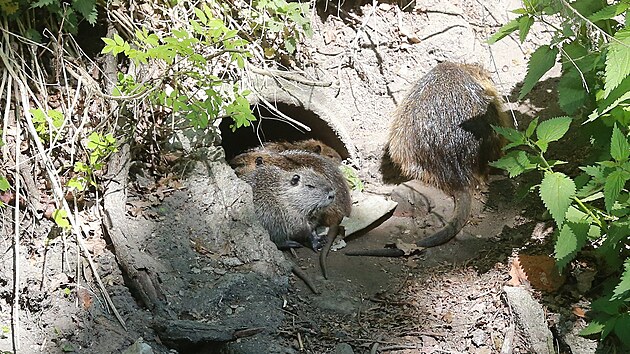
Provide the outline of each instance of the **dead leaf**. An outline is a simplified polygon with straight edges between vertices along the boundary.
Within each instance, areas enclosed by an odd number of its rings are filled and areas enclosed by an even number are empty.
[[[56,290],[57,289],[61,287],[61,285],[68,284],[70,281],[68,277],[65,273],[59,273],[51,277],[51,278],[46,286],[46,288],[50,291]]]
[[[77,290],[77,296],[81,305],[83,306],[83,308],[87,310],[92,305],[93,301],[93,299],[89,292],[86,289],[80,288],[78,289]]]
[[[518,276],[523,276],[526,281],[534,288],[542,291],[553,292],[557,291],[564,283],[566,279],[565,275],[558,272],[555,261],[553,258],[546,255],[518,255],[514,262],[519,268],[522,273]]]
[[[8,191],[0,193],[0,201],[1,201],[6,204],[10,204],[14,199],[14,194],[12,191],[8,190]]]
[[[335,31],[331,29],[329,29],[325,31],[323,35],[325,44],[329,44],[336,41],[337,36]]]
[[[416,44],[421,42],[420,38],[411,30],[405,27],[400,27],[399,30],[401,36],[406,37],[407,41],[412,44]]]
[[[52,215],[56,208],[55,204],[51,203],[50,203],[46,205],[44,213],[44,217],[47,219],[52,220]]]
[[[517,257],[511,263],[509,274],[511,277],[509,281],[508,280],[508,285],[512,286],[529,285],[529,283],[526,276],[523,272],[521,268]]]
[[[178,180],[174,180],[169,183],[169,187],[178,190],[180,190],[184,188],[184,186],[182,182]]]
[[[581,318],[585,318],[585,310],[580,307],[576,306],[574,306],[572,310],[572,313],[577,316]]]
[[[406,256],[419,252],[425,249],[425,247],[420,247],[418,246],[414,243],[407,243],[403,242],[399,239],[398,239],[395,245],[395,247],[403,251]]]
[[[85,240],[85,244],[94,256],[97,256],[101,254],[106,247],[106,243],[105,242],[102,238],[98,237],[94,237],[89,239]]]
[[[453,320],[453,316],[452,312],[448,311],[442,316],[443,321],[450,324]]]

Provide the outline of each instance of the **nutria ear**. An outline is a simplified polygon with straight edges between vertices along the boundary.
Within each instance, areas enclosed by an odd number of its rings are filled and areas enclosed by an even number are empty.
[[[257,156],[259,157],[256,157],[255,162],[256,166],[264,165],[263,164],[263,158],[261,156]]]
[[[317,145],[313,148],[313,152],[317,154],[320,154],[322,150],[322,146],[321,145]]]
[[[296,174],[292,177],[291,181],[291,185],[295,186],[296,185],[299,183],[300,179],[300,175]]]

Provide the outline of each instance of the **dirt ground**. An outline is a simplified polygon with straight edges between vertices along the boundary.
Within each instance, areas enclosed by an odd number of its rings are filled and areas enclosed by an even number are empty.
[[[551,224],[536,197],[515,198],[527,180],[511,180],[499,174],[491,177],[488,185],[475,193],[471,220],[453,241],[414,256],[398,258],[348,257],[342,252],[349,249],[380,248],[399,239],[408,243],[440,227],[452,212],[452,201],[438,190],[414,184],[419,199],[430,200],[429,211],[412,216],[394,216],[368,233],[346,240],[346,247],[329,255],[329,279],[322,278],[315,253],[298,249],[296,262],[312,277],[323,294],[313,295],[302,282],[291,276],[287,296],[270,284],[269,296],[282,300],[283,319],[275,338],[289,352],[328,353],[499,353],[506,340],[513,340],[512,353],[531,353],[529,338],[514,327],[516,320],[502,290],[509,279],[511,257],[518,253],[551,255],[554,251],[547,232]],[[535,27],[525,44],[509,38],[491,47],[483,42],[513,15],[508,12],[520,6],[518,1],[455,0],[451,2],[420,0],[403,8],[386,2],[337,8],[332,3],[313,14],[314,36],[303,45],[305,72],[312,77],[335,82],[327,94],[346,110],[340,119],[352,140],[355,158],[352,162],[365,184],[365,193],[388,196],[396,186],[383,183],[378,169],[391,113],[412,83],[437,63],[446,60],[482,64],[491,71],[500,91],[510,101],[514,101],[531,49],[545,40],[544,29]],[[152,326],[153,316],[134,295],[98,225],[88,241],[104,283],[128,327],[124,330],[107,311],[86,261],[77,258],[73,241],[47,234],[52,224],[44,219],[27,226],[24,231],[36,236],[28,246],[28,257],[22,264],[23,279],[22,295],[21,340],[23,353],[99,353],[145,353],[129,347],[140,338],[151,346],[154,353],[176,352],[160,340]],[[521,127],[538,114],[545,118],[555,116],[554,78],[546,78],[523,103],[507,103]],[[548,325],[553,328],[583,326],[583,319],[570,313],[573,297],[565,295],[575,289],[571,288],[558,294],[532,293],[548,312]],[[9,350],[11,339],[7,329],[10,322],[11,274],[3,271],[0,277],[0,350]],[[8,251],[0,255],[3,269],[11,269],[11,255]],[[195,274],[209,270],[217,279],[224,274],[217,268],[199,268]],[[163,244],[146,244],[146,252],[155,254]],[[569,347],[558,338],[559,353],[571,353]],[[4,250],[10,249],[9,237],[2,240]],[[11,214],[4,212],[3,223],[11,222]],[[215,352],[196,348],[197,353]]]

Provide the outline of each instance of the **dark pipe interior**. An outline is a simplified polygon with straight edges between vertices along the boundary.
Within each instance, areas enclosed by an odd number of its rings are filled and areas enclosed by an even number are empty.
[[[281,103],[275,105],[279,111],[311,128],[310,132],[302,131],[277,117],[278,115],[262,105],[252,106],[252,110],[257,119],[250,127],[242,127],[233,132],[229,126],[234,122],[230,119],[223,119],[219,126],[222,138],[222,145],[225,151],[227,160],[250,148],[260,146],[260,142],[279,141],[293,141],[313,138],[321,141],[333,148],[345,159],[350,156],[345,145],[330,126],[316,114],[299,106]]]

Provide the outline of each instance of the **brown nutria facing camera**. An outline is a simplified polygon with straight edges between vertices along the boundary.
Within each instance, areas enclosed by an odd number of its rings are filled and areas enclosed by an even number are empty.
[[[293,150],[284,151],[277,153],[264,150],[254,150],[236,156],[230,161],[230,165],[234,168],[237,176],[245,176],[255,170],[262,165],[266,165],[276,166],[287,171],[291,171],[303,168],[309,168],[322,175],[329,180],[335,191],[335,201],[322,213],[321,225],[328,226],[340,223],[344,216],[349,216],[351,211],[352,202],[348,185],[337,164],[329,159],[317,154],[305,151]]]
[[[487,71],[480,66],[445,62],[439,64],[418,81],[395,111],[391,124],[384,158],[388,158],[404,177],[420,180],[442,190],[454,198],[455,206],[453,218],[441,229],[434,234],[417,242],[419,247],[432,247],[448,242],[463,228],[470,214],[472,193],[477,184],[484,181],[488,171],[488,163],[499,158],[505,142],[490,126],[513,127],[513,123],[503,111],[502,101]],[[393,249],[349,252],[348,255],[398,256],[405,254],[402,250]]]
[[[340,230],[339,224],[345,216],[349,216],[351,212],[352,202],[349,187],[337,164],[333,160],[311,152],[293,150],[283,151],[279,153],[267,151],[262,149],[256,149],[236,156],[229,162],[238,176],[246,175],[261,166],[272,165],[290,171],[305,167],[310,168],[319,173],[329,180],[335,191],[335,201],[322,212],[317,224],[330,227],[324,245],[320,254],[320,267],[324,277],[328,279],[326,259],[332,243]]]
[[[320,240],[315,231],[324,209],[335,201],[335,190],[329,181],[318,173],[308,168],[301,168],[291,171],[286,171],[274,166],[260,166],[242,178],[252,186],[253,200],[256,213],[262,225],[268,232],[272,241],[276,244],[279,249],[285,249],[305,246],[317,251],[321,247]]]

